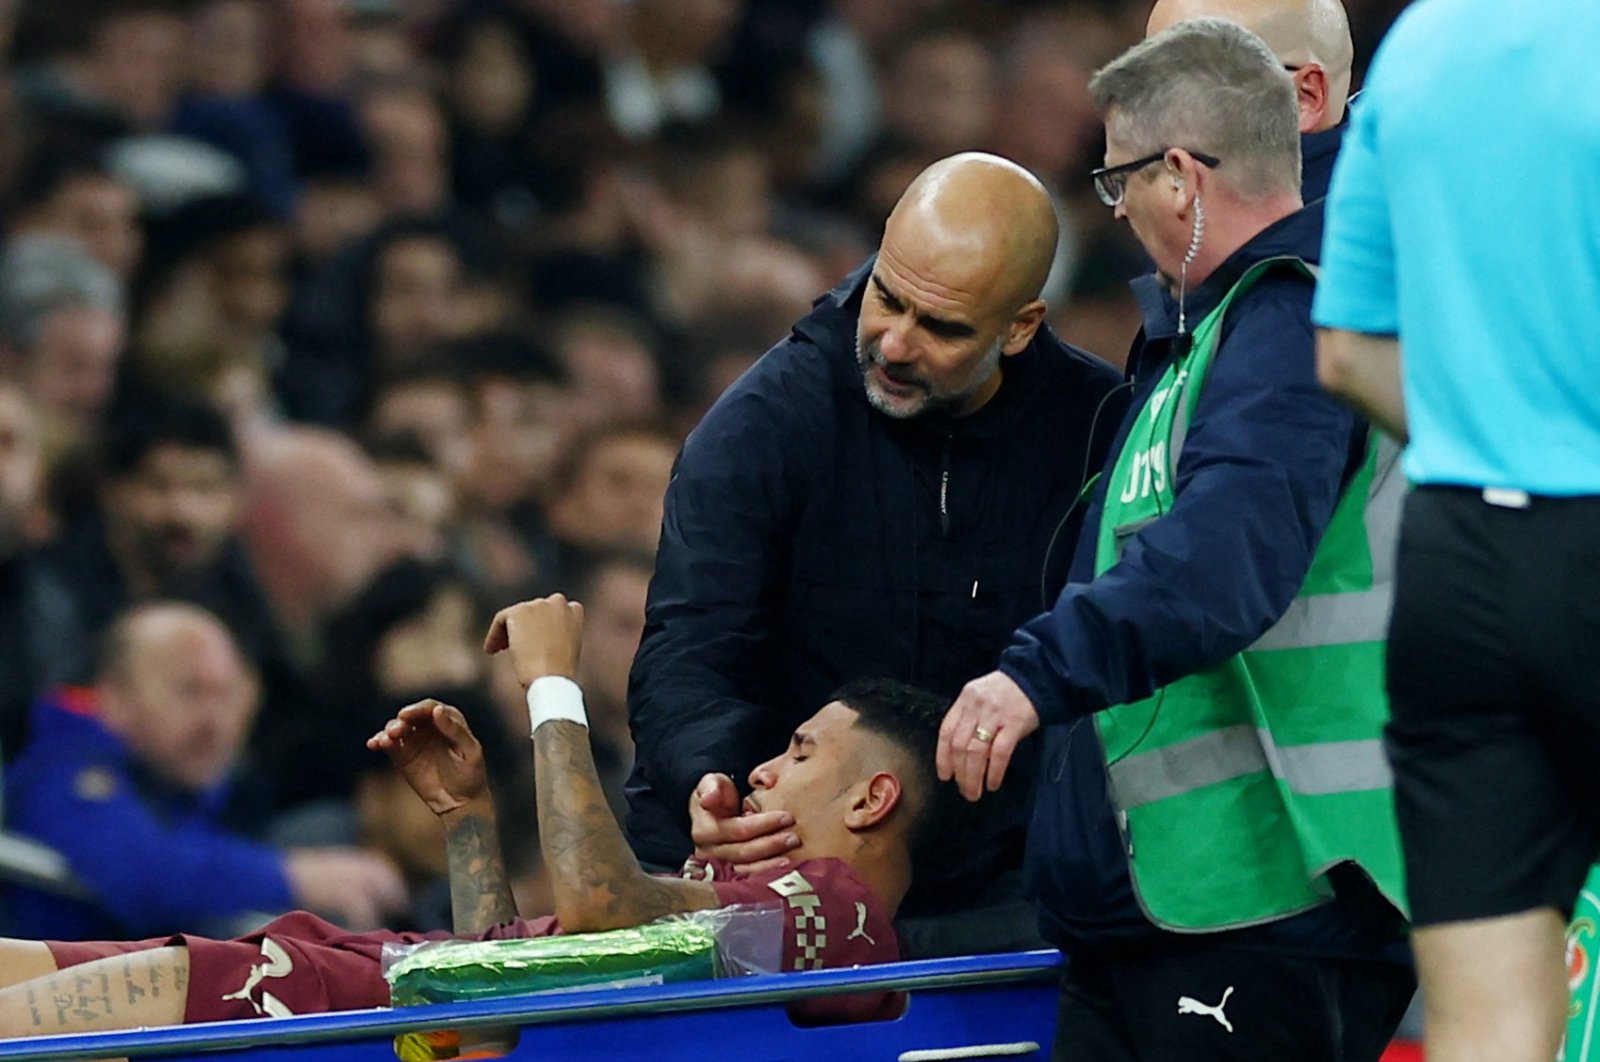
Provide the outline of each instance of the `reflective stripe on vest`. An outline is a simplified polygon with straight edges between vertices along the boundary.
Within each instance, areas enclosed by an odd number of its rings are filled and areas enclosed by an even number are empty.
[[[1401,448],[1387,436],[1374,432],[1378,453],[1362,516],[1368,542],[1371,547],[1372,587],[1366,590],[1295,597],[1283,616],[1251,646],[1251,650],[1277,650],[1380,641],[1385,638],[1392,605],[1395,557],[1400,509],[1399,499],[1409,487],[1399,467]]]
[[[1328,742],[1299,746],[1278,746],[1267,729],[1236,725],[1153,751],[1132,755],[1110,766],[1109,770],[1119,804],[1125,810],[1270,769],[1275,776],[1285,781],[1293,792],[1310,796],[1384,789],[1392,786],[1392,775],[1379,739]]]

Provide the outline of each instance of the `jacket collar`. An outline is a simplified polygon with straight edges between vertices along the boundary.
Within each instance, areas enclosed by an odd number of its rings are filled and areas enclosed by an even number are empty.
[[[1350,118],[1347,105],[1345,116],[1338,125],[1327,130],[1301,134],[1302,178],[1302,200],[1309,204],[1326,197],[1335,160],[1342,145],[1343,138],[1349,127]]]
[[[1202,283],[1189,291],[1185,299],[1185,315],[1191,324],[1197,323],[1215,308],[1250,267],[1265,258],[1292,255],[1313,263],[1319,260],[1323,218],[1320,205],[1314,204],[1295,212],[1267,227],[1236,251]],[[1145,340],[1171,339],[1177,335],[1178,309],[1176,300],[1161,283],[1155,273],[1133,280],[1131,287],[1141,312]]]

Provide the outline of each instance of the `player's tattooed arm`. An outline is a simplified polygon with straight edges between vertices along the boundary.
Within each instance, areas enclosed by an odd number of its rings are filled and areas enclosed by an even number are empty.
[[[517,911],[499,840],[492,801],[467,805],[444,816],[454,931],[459,934],[477,934],[517,917]]]
[[[551,880],[559,923],[569,932],[599,930],[640,925],[665,915],[715,907],[720,904],[711,883],[650,876],[641,869],[606,802],[593,759],[586,727],[560,720],[539,725],[534,735],[538,817],[542,852]]]

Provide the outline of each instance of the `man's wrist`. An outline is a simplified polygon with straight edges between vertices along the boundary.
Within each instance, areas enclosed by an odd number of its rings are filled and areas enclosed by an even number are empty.
[[[464,821],[475,819],[494,819],[495,809],[491,795],[486,792],[468,799],[461,804],[439,814],[439,818],[447,830]]]
[[[581,689],[574,680],[562,675],[545,675],[531,682],[526,692],[526,699],[530,722],[530,735],[544,723],[559,720],[573,722],[588,729],[588,722]]]

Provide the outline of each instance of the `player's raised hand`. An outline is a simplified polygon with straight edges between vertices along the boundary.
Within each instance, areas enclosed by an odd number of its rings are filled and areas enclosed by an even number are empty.
[[[583,629],[583,606],[558,594],[519,603],[502,610],[494,617],[484,643],[485,652],[491,654],[509,650],[518,680],[524,688],[540,677],[560,675],[575,680]]]
[[[1003,672],[995,671],[967,683],[945,716],[940,731],[935,763],[940,780],[955,779],[964,798],[975,802],[986,791],[995,792],[1002,783],[1017,744],[1040,726],[1036,709],[1017,683]]]
[[[742,804],[735,784],[727,774],[713,773],[702,777],[689,801],[691,834],[697,857],[723,859],[735,864],[736,869],[753,873],[786,867],[791,862],[783,854],[800,843],[793,829],[794,817],[786,811],[759,812],[741,815]]]
[[[434,813],[442,816],[476,801],[488,799],[487,773],[480,743],[459,710],[430,698],[405,707],[366,743],[373,750],[386,752],[410,785]]]

